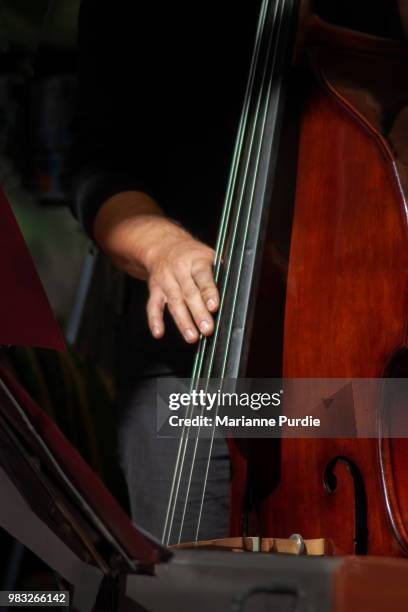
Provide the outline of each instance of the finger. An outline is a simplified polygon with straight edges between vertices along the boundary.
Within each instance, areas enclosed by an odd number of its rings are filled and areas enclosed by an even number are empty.
[[[165,296],[160,290],[152,290],[147,303],[147,315],[149,328],[154,338],[159,339],[164,335],[165,329],[163,315],[165,304]]]
[[[214,329],[214,323],[211,315],[206,307],[199,289],[193,280],[190,274],[179,280],[179,281],[184,299],[193,318],[199,330],[205,335],[210,335]]]
[[[192,269],[192,275],[194,280],[200,291],[203,301],[210,312],[215,312],[219,306],[219,293],[214,281],[212,266],[208,263],[204,263]]]
[[[194,324],[184,300],[184,298],[180,286],[175,282],[164,287],[164,291],[166,296],[166,300],[169,311],[177,326],[180,332],[188,343],[193,343],[197,341],[199,337],[197,330]]]

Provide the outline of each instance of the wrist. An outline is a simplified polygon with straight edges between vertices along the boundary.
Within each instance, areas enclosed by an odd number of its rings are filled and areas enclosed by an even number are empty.
[[[149,274],[159,260],[176,246],[186,240],[193,240],[192,236],[178,223],[167,217],[163,217],[146,219],[145,233],[144,231],[145,238],[140,245],[140,260]]]
[[[168,251],[172,245],[177,244],[183,239],[191,238],[190,234],[174,221],[166,217],[156,202],[146,194],[139,192],[123,192],[111,197],[103,204],[96,217],[94,227],[95,240],[105,253],[111,258],[115,265],[127,273],[139,279],[146,279],[154,265],[160,258],[164,250]]]

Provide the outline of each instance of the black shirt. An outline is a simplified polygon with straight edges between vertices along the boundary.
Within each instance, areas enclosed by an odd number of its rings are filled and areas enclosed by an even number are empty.
[[[96,210],[103,198],[119,190],[132,188],[144,190],[153,195],[168,214],[202,232],[204,221],[212,216],[220,207],[247,75],[258,9],[258,0],[242,3],[236,0],[196,2],[141,2],[137,0],[85,0],[82,4],[79,30],[81,106],[77,124],[77,142],[74,150],[75,168],[79,172],[74,183],[74,210],[90,234]],[[93,187],[98,183],[98,193],[93,194]]]

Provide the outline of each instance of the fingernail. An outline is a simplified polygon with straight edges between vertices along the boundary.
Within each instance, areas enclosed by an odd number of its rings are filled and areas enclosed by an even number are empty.
[[[216,303],[214,299],[209,299],[207,302],[207,307],[211,310],[215,309],[216,305]]]
[[[191,341],[196,339],[196,335],[193,330],[189,328],[190,329],[186,329],[184,333],[186,339]]]
[[[210,325],[208,321],[204,320],[200,322],[200,328],[201,332],[205,334],[206,333],[209,331],[210,327]]]
[[[154,336],[155,337],[156,337],[160,336],[161,332],[161,328],[159,326],[155,326],[152,328],[152,332]]]

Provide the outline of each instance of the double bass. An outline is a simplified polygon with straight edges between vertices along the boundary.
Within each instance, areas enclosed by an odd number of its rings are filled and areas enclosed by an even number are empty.
[[[200,341],[190,388],[204,387],[210,378],[224,382],[242,377],[293,380],[337,379],[404,380],[406,366],[408,160],[406,142],[408,87],[404,70],[408,56],[404,44],[329,25],[313,14],[307,3],[293,0],[263,0],[217,245],[215,268],[221,299],[214,337]],[[318,610],[406,610],[407,560],[382,558],[408,555],[408,486],[408,444],[405,438],[387,435],[388,418],[383,406],[370,399],[355,417],[377,435],[370,437],[342,437],[244,439],[227,436],[231,462],[230,537],[218,542],[200,542],[200,517],[205,510],[206,483],[215,437],[201,437],[184,428],[180,439],[162,543],[133,524],[63,435],[3,367],[0,372],[0,486],[5,493],[0,508],[0,525],[44,559],[63,579],[60,588],[72,590],[72,608],[81,612],[103,609],[197,612],[258,609]],[[195,470],[196,445],[206,444],[208,456],[193,548],[212,548],[224,550],[173,550],[166,544],[183,540],[183,519],[189,507],[189,486]],[[287,555],[226,554],[224,549],[321,555],[315,560]],[[291,401],[291,410],[301,412],[301,402]]]
[[[301,379],[391,379],[405,376],[408,360],[406,331],[408,306],[407,284],[408,112],[407,48],[404,43],[331,25],[317,16],[308,2],[281,0],[262,3],[249,78],[216,248],[215,275],[220,288],[221,304],[213,338],[200,340],[190,388],[208,385],[208,379],[264,378]],[[294,533],[301,543],[323,539],[332,554],[408,555],[408,440],[387,434],[387,413],[375,397],[366,397],[352,417],[363,422],[371,433],[366,436],[262,439],[243,440],[228,436],[231,465],[230,537],[259,537],[266,550],[272,535],[288,539]],[[197,444],[208,444],[208,462],[196,532],[197,542],[214,437],[204,440],[184,427],[180,440],[163,537],[167,545],[174,536],[175,517],[181,513],[177,541],[181,542]],[[291,413],[302,415],[301,396],[292,398]]]

